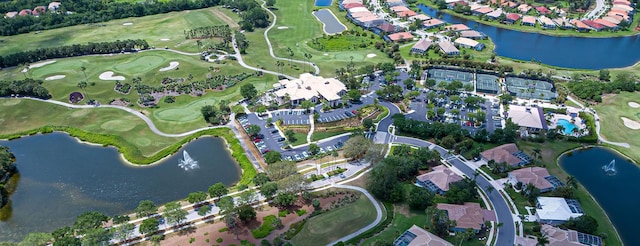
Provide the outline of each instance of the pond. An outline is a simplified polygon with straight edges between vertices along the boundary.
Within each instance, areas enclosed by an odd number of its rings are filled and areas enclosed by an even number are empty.
[[[640,210],[637,209],[640,204],[640,168],[626,158],[608,149],[600,147],[595,147],[587,149],[577,150],[561,156],[559,162],[562,168],[569,174],[575,177],[590,193],[598,202],[605,211],[618,231],[622,240],[625,245],[640,245],[640,238],[636,235],[638,231],[637,222],[640,217]],[[602,168],[610,163],[615,160],[616,175],[607,174]]]
[[[332,0],[315,0],[315,6],[323,7],[330,6],[331,6],[332,2]]]
[[[116,149],[84,144],[62,132],[26,137],[11,141],[0,141],[0,144],[10,147],[17,159],[16,163],[20,173],[11,180],[18,185],[16,189],[10,197],[10,203],[0,210],[0,241],[19,241],[29,232],[49,232],[57,228],[73,224],[77,215],[87,211],[100,211],[110,216],[132,212],[137,206],[138,201],[147,199],[159,204],[185,198],[190,192],[207,190],[210,185],[219,182],[231,185],[238,181],[241,173],[239,167],[228,153],[224,141],[218,138],[204,137],[187,144],[176,154],[155,165],[142,167],[131,166],[123,163]],[[185,149],[192,159],[198,162],[195,169],[186,170],[178,165],[183,158]]]
[[[526,61],[536,60],[549,65],[568,68],[593,69],[616,68],[630,66],[640,61],[640,39],[639,35],[624,37],[600,38],[570,37],[561,37],[511,30],[488,25],[450,15],[424,5],[417,6],[426,14],[435,18],[442,14],[442,20],[452,24],[462,23],[473,29],[484,33],[489,36],[496,45],[495,52],[500,56]]]

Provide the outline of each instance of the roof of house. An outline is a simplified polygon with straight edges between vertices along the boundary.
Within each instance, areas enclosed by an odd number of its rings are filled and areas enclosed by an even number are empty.
[[[565,27],[569,27],[573,28],[573,26],[568,19],[562,18],[555,18],[557,19],[553,19],[554,23],[559,26]]]
[[[565,230],[549,225],[545,224],[541,226],[541,232],[546,235],[549,243],[545,245],[552,246],[576,246],[592,245],[602,246],[602,239],[599,237],[583,233],[578,232],[574,230]],[[586,240],[585,242],[581,242],[581,240]]]
[[[455,24],[453,25],[447,26],[444,28],[448,30],[459,31],[470,30],[470,28],[464,24]]]
[[[438,45],[442,51],[448,54],[451,53],[456,53],[460,51],[455,47],[455,45],[454,44],[450,42],[445,40],[440,40],[442,41],[438,42]]]
[[[594,21],[609,28],[613,28],[617,27],[617,24],[609,21],[602,18],[597,18],[599,19],[595,19]]]
[[[18,14],[19,16],[23,16],[30,15],[32,14],[32,10],[28,9],[23,9],[25,10],[21,10]]]
[[[627,5],[615,4],[614,4],[611,9],[618,9],[628,12],[630,12],[634,10],[635,9]]]
[[[342,6],[346,9],[349,9],[359,7],[366,7],[363,4],[359,3],[347,3],[349,4],[345,4]]]
[[[513,154],[519,151],[518,147],[514,143],[509,143],[481,152],[481,156],[488,160],[493,160],[497,163],[505,162],[510,165],[514,165],[519,164],[522,160]]]
[[[58,7],[62,4],[59,2],[54,2],[56,1],[49,3],[48,5],[48,9],[52,10],[55,9],[60,8]]]
[[[18,12],[12,11],[13,12],[9,12],[5,14],[5,17],[8,18],[12,18],[16,16],[17,14],[18,16]]]
[[[468,202],[463,205],[451,204],[437,203],[437,209],[442,210],[446,210],[449,219],[455,221],[456,221],[456,228],[470,228],[478,230],[481,229],[485,221],[495,221],[495,214],[491,211],[482,211],[486,209],[481,208],[479,203],[472,203]]]
[[[583,23],[596,30],[599,30],[607,28],[607,27],[599,23],[592,20],[588,20],[586,19],[581,21],[583,22]]]
[[[460,34],[461,37],[473,38],[476,37],[481,37],[485,36],[485,35],[477,31],[473,30],[464,30],[466,31],[461,31]]]
[[[376,16],[376,15],[372,13],[367,11],[368,12],[359,12],[351,13],[351,15],[352,17],[357,19],[358,18],[366,16]]]
[[[456,1],[448,3],[449,6],[451,6],[455,7],[455,5],[460,5],[465,6],[469,5],[468,3],[462,0],[458,0],[460,1]]]
[[[512,122],[522,127],[526,127],[538,129],[547,129],[546,121],[543,116],[543,112],[541,108],[537,107],[528,107],[516,105],[509,105],[509,109],[507,113],[507,117],[511,118]]]
[[[504,12],[503,13],[502,9],[497,9],[487,14],[487,16],[495,18],[497,18],[503,14]]]
[[[459,37],[461,38],[457,38],[454,42],[455,44],[462,45],[466,46],[475,47],[479,44],[479,42],[472,39],[467,38],[463,37]]]
[[[515,177],[516,180],[525,184],[531,184],[540,190],[548,189],[554,187],[545,177],[551,176],[550,175],[546,168],[538,167],[529,167],[527,168],[523,168],[510,172],[509,174]]]
[[[537,197],[538,205],[536,211],[536,215],[539,219],[544,220],[566,221],[571,218],[575,218],[584,215],[578,211],[572,211],[566,199],[561,197]]]
[[[395,7],[390,7],[389,9],[395,12],[400,12],[407,11],[411,10],[405,6],[393,6]]]
[[[483,7],[479,8],[472,11],[483,14],[486,14],[491,12],[495,10],[494,9],[490,7]]]
[[[416,15],[411,17],[410,19],[416,20],[415,19],[421,20],[425,21],[423,20],[428,20],[432,18],[424,14],[418,14]]]
[[[435,26],[444,24],[447,23],[443,21],[438,19],[437,19],[434,18],[429,20],[423,21],[423,25],[427,27]]]
[[[530,6],[526,4],[523,4],[517,7],[518,11],[520,11],[522,13],[526,13],[531,10],[531,6]]]
[[[444,191],[449,191],[449,184],[455,182],[462,180],[463,178],[455,173],[444,165],[438,165],[440,166],[433,167],[431,172],[420,175],[415,178],[423,182],[428,180],[430,181],[439,188]]]
[[[334,78],[325,78],[307,73],[304,73],[300,75],[299,79],[287,80],[280,80],[279,82],[284,88],[274,92],[277,96],[282,97],[288,94],[292,101],[293,100],[301,99],[308,100],[319,95],[330,101],[342,98],[337,94],[346,89],[346,86],[338,80]]]
[[[627,12],[619,9],[616,9],[612,8],[607,14],[608,15],[616,15],[624,17],[626,19],[630,18],[629,17]]]
[[[615,24],[620,24],[620,23],[623,19],[622,17],[618,16],[604,16],[606,17],[602,17],[602,19]]]
[[[522,22],[524,23],[528,23],[535,24],[536,22],[536,18],[533,16],[529,16],[527,15],[522,17]]]
[[[417,13],[411,10],[407,10],[409,11],[402,11],[397,13],[398,16],[401,17],[409,17],[417,15]]]
[[[555,26],[556,24],[549,18],[545,16],[540,16],[539,18],[538,16],[538,21],[542,24],[546,26]]]
[[[33,10],[32,14],[36,15],[40,13],[45,13],[47,11],[47,7],[43,6],[36,6]]]
[[[363,22],[368,22],[377,20],[381,20],[380,19],[378,16],[374,15],[367,15],[365,16],[364,16],[356,18],[358,21]]]
[[[384,24],[378,26],[379,29],[385,32],[392,32],[396,31],[396,26],[392,25],[388,23],[384,23]]]
[[[628,1],[624,0],[614,0],[613,3],[615,5],[625,5],[629,6],[632,4]]]
[[[414,49],[423,50],[423,51],[428,49],[428,48],[434,43],[427,39],[421,39],[411,48]]]
[[[514,245],[523,246],[537,246],[539,245],[537,239],[537,238],[531,236],[527,237],[517,236],[516,237],[514,244]]]
[[[393,41],[398,41],[402,39],[405,40],[410,40],[414,38],[414,37],[411,33],[407,32],[398,32],[400,33],[396,33],[387,35],[388,38]]]
[[[571,25],[572,24],[576,26],[576,28],[581,29],[591,29],[590,26],[586,25],[586,24],[579,20],[575,20],[575,19],[571,21]]]
[[[549,14],[550,12],[551,11],[547,8],[543,6],[538,6],[534,8],[536,9],[536,11],[541,14]]]
[[[521,15],[516,13],[510,13],[506,15],[506,17],[508,20],[515,21],[519,20],[521,17]]]
[[[345,4],[354,3],[358,3],[363,4],[363,0],[343,0],[342,2],[343,6]]]
[[[371,12],[365,7],[356,7],[348,9],[349,14],[350,13],[363,12]]]
[[[407,244],[402,244],[400,245],[411,246],[452,246],[454,245],[441,238],[415,225],[412,226],[395,241],[401,240]],[[410,236],[410,238],[403,238],[406,236]],[[410,239],[410,241],[404,239]]]
[[[501,5],[506,6],[507,6],[511,8],[513,8],[519,5],[517,4],[519,3],[516,3],[512,1],[507,1],[509,2],[506,2]]]

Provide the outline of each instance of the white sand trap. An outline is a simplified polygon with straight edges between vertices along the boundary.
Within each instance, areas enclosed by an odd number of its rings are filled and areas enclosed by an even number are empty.
[[[56,62],[56,60],[51,60],[53,61],[49,61],[37,63],[29,65],[29,67],[27,70],[26,68],[21,71],[22,73],[23,71],[23,73],[28,71],[28,69],[36,68],[51,64]]]
[[[52,76],[45,78],[46,81],[55,80],[57,80],[62,79],[66,77],[66,75],[55,75],[53,76]]]
[[[630,119],[625,117],[621,117],[625,126],[633,130],[639,130],[640,128],[640,122],[636,121]]]
[[[286,26],[281,26],[277,27],[277,29],[287,29],[290,27]]]
[[[636,102],[628,102],[628,105],[633,108],[640,108],[640,104]]]
[[[129,26],[134,24],[130,22],[125,22],[127,23],[123,23],[123,26]]]
[[[160,39],[160,41],[167,41],[171,40],[167,38],[164,38]]]
[[[107,71],[99,75],[99,79],[102,80],[113,80],[124,81],[125,79],[125,77],[123,76],[113,76],[114,72],[110,71]]]
[[[328,53],[325,53],[322,55],[327,56],[328,56]]]
[[[165,67],[158,70],[162,72],[164,71],[167,71],[172,70],[178,67],[179,63],[180,62],[170,62],[170,65],[167,67]]]
[[[371,53],[367,55],[367,58],[372,58],[378,56],[375,54]]]

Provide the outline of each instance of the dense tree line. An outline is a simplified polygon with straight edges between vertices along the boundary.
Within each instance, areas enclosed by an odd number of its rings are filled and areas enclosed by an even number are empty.
[[[572,93],[581,99],[592,100],[596,102],[602,102],[602,94],[607,93],[619,93],[622,91],[634,92],[635,91],[640,91],[640,85],[632,75],[627,73],[623,73],[616,76],[614,80],[610,82],[587,80],[581,80],[577,78],[568,83],[567,86]]]
[[[197,9],[215,6],[220,4],[220,0],[175,0],[167,1],[149,0],[141,3],[122,1],[69,0],[62,2],[58,11],[42,13],[38,17],[32,16],[18,16],[14,18],[0,18],[0,35],[5,36],[14,35],[34,31],[51,29],[82,24],[97,23],[117,19],[146,16],[177,11]],[[8,1],[0,2],[0,12],[4,13],[12,11],[19,11],[23,9],[32,9],[39,5],[46,6],[52,1],[32,0],[25,0],[23,1]]]
[[[16,95],[32,97],[43,99],[47,99],[51,98],[51,96],[46,88],[41,84],[44,83],[40,80],[35,80],[28,78],[23,80],[5,81],[4,80],[0,81],[0,97],[5,97],[13,95]]]
[[[41,48],[33,50],[20,52],[4,56],[0,56],[0,68],[16,66],[35,62],[50,59],[62,58],[95,54],[107,54],[133,51],[139,49],[145,49],[149,48],[149,44],[144,40],[139,39],[133,40],[127,39],[129,40],[118,40],[111,42],[107,42],[79,44],[46,48]]]
[[[220,25],[218,26],[211,26],[199,27],[192,29],[184,30],[185,39],[202,39],[217,38],[221,38],[225,42],[231,42],[231,28],[227,25]]]
[[[15,160],[15,156],[10,152],[8,147],[2,146],[0,144],[0,208],[4,206],[8,201],[8,193],[4,187],[4,184],[8,181],[12,174],[17,171],[15,164],[14,165]]]
[[[223,0],[222,3],[226,7],[234,9],[240,12],[241,19],[243,20],[238,23],[243,30],[252,31],[256,28],[266,28],[269,24],[269,14],[254,0]]]

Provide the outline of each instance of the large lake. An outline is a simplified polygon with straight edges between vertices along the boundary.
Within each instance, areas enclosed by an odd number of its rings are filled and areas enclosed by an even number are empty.
[[[614,68],[630,66],[640,61],[640,37],[637,36],[604,38],[564,37],[552,36],[535,33],[521,32],[488,25],[450,15],[424,5],[418,6],[426,14],[436,18],[440,13],[446,22],[455,24],[462,23],[489,36],[496,45],[495,52],[500,56],[526,61],[533,59],[549,65],[570,68],[593,69]]]
[[[132,212],[140,200],[149,199],[158,204],[185,198],[190,192],[207,190],[210,185],[220,182],[230,185],[238,181],[241,173],[239,167],[228,153],[223,140],[211,137],[204,137],[193,141],[182,148],[178,153],[156,165],[144,167],[135,167],[123,163],[116,149],[83,144],[63,133],[53,133],[27,137],[12,141],[0,141],[2,145],[8,146],[16,156],[20,175],[16,178],[17,188],[10,198],[11,203],[0,210],[0,241],[10,240],[15,241],[21,240],[27,233],[36,231],[49,232],[57,228],[73,224],[77,215],[87,211],[100,211],[110,216]],[[186,171],[177,166],[183,155],[185,149],[193,159],[198,161],[199,168]]]
[[[589,149],[577,150],[563,156],[558,160],[562,168],[575,177],[591,194],[598,202],[605,211],[618,231],[625,245],[640,245],[640,237],[637,236],[638,230],[637,222],[640,218],[640,211],[638,208],[640,205],[640,168],[623,157],[608,149],[599,147],[595,147]],[[605,165],[609,164],[612,160],[616,161],[615,166],[618,173],[610,176],[606,174],[602,168]]]

